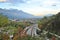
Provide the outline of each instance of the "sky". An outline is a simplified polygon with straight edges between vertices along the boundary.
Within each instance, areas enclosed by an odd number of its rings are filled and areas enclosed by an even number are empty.
[[[60,0],[0,0],[0,8],[7,9],[16,9],[21,10],[25,12],[29,13],[36,16],[43,16],[49,14],[57,14],[60,10]]]

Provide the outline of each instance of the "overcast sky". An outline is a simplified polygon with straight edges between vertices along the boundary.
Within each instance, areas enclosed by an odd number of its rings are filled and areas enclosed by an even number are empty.
[[[24,11],[37,16],[42,16],[48,14],[55,14],[60,11],[60,0],[0,0],[0,8],[13,9],[23,10]]]

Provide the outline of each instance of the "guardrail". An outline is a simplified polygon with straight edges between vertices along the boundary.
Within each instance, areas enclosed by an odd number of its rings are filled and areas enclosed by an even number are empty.
[[[49,32],[50,34],[56,36],[58,38],[60,38],[60,36],[56,34]]]

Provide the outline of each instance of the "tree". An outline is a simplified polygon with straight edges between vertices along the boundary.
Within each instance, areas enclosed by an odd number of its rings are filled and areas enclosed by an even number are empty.
[[[2,39],[5,40],[9,40],[9,35],[5,33],[5,34],[2,35]]]
[[[9,20],[8,19],[7,17],[1,14],[0,15],[0,27],[6,26],[7,25]]]

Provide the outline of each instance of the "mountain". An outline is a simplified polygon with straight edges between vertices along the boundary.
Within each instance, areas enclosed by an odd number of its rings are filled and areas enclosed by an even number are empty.
[[[45,15],[46,17],[51,16],[55,15],[54,14],[48,13],[49,14]]]
[[[39,19],[43,17],[44,16],[35,16],[26,12],[22,11],[23,10],[11,9],[4,9],[0,8],[0,14],[2,14],[6,16],[10,19],[26,19],[35,18],[39,18]],[[48,14],[50,15],[44,15],[47,16],[51,16],[53,14]]]
[[[60,12],[58,12],[54,17],[54,18],[51,23],[50,25],[51,31],[53,28],[53,32],[54,30],[56,34],[60,35]],[[52,24],[52,29],[51,27]]]
[[[6,15],[8,18],[13,19],[21,19],[32,18],[38,18],[36,16],[32,15],[21,10],[13,9],[8,9],[10,10],[6,9],[1,9],[0,7],[0,14]]]
[[[60,12],[56,13],[58,14],[52,16],[47,19],[47,21],[44,26],[48,31],[53,33],[56,34],[60,35]]]

